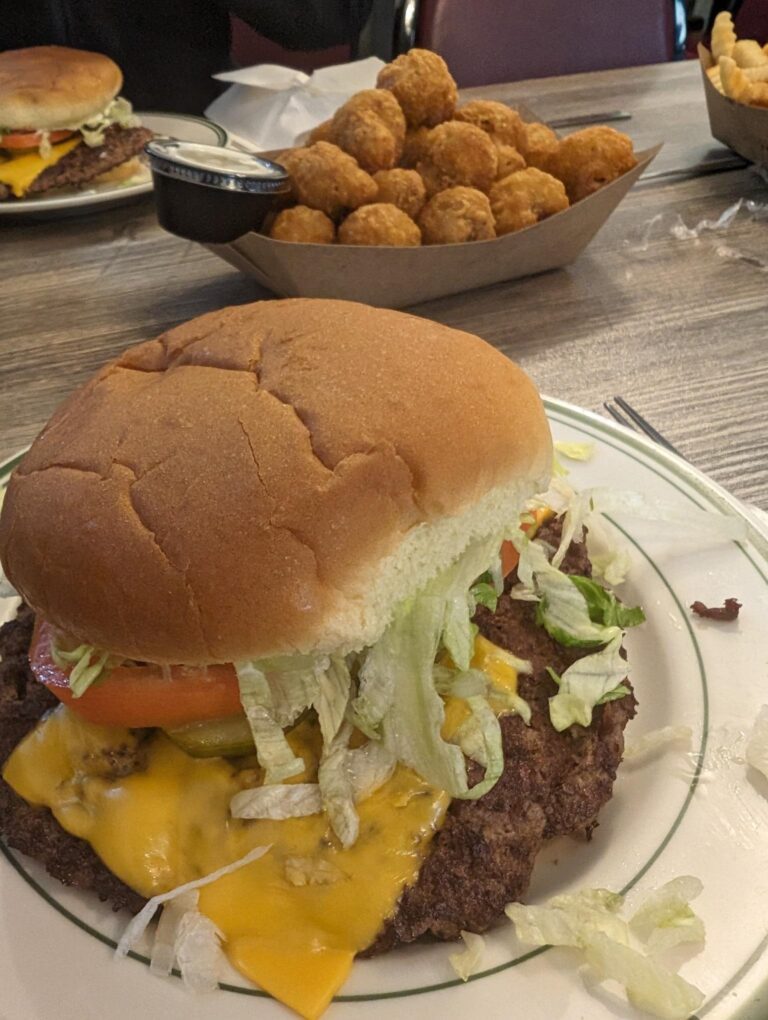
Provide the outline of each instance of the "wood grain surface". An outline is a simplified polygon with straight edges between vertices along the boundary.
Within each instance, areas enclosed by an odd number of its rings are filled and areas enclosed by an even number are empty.
[[[768,362],[766,315],[768,307],[768,221],[746,203],[768,203],[767,179],[748,168],[689,178],[657,177],[636,186],[576,264],[566,269],[417,306],[416,313],[477,333],[523,364],[545,393],[598,411],[605,399],[621,393],[692,461],[739,497],[768,509]],[[58,403],[96,368],[124,348],[204,311],[269,295],[202,247],[164,233],[156,223],[151,197],[122,208],[56,221],[0,225],[0,459],[31,442]],[[652,168],[657,171],[680,170],[727,154],[710,136],[698,64],[689,62],[509,84],[472,90],[472,95],[526,103],[546,119],[622,109],[633,116],[620,126],[641,149],[662,140],[666,146]],[[677,239],[671,227],[716,218],[739,199],[744,203],[728,231],[704,232],[699,239]]]

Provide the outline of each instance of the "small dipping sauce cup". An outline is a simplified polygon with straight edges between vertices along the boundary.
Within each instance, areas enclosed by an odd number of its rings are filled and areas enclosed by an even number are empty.
[[[252,230],[259,230],[269,212],[278,206],[291,190],[288,172],[278,164],[260,157],[233,149],[161,138],[151,140],[144,148],[149,158],[159,223],[168,231],[184,238],[205,243],[227,243]]]

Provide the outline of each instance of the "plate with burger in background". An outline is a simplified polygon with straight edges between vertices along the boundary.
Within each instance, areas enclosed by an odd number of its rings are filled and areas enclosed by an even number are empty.
[[[42,46],[0,52],[0,216],[57,216],[121,203],[152,191],[151,176],[142,156],[145,143],[155,135],[221,146],[227,145],[228,135],[218,124],[190,115],[134,112],[129,99],[120,95],[123,79],[119,66],[105,55],[57,46]]]
[[[756,865],[768,840],[768,803],[744,764],[745,741],[765,696],[757,673],[767,659],[768,567],[764,539],[747,531],[737,503],[686,464],[590,413],[541,397],[525,372],[476,336],[412,316],[340,301],[291,298],[214,311],[124,352],[63,403],[31,448],[1,471],[0,557],[7,580],[0,645],[0,1012],[15,1020],[162,1017],[168,1020],[395,1019],[406,1017],[573,1020],[652,1015],[685,1020],[707,999],[706,1016],[725,1020],[735,999],[768,977],[758,955],[768,908],[768,880]],[[688,605],[735,596],[743,608],[731,622],[692,618]],[[571,473],[555,469],[552,436]]]

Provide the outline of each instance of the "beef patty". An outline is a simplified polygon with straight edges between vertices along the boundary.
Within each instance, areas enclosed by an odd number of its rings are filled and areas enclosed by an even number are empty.
[[[526,892],[537,853],[550,837],[573,833],[591,833],[600,809],[609,799],[623,750],[623,729],[636,710],[632,694],[596,709],[591,727],[574,726],[558,734],[549,723],[548,699],[557,689],[546,672],[546,665],[561,673],[583,652],[558,646],[534,621],[533,604],[511,599],[507,591],[516,578],[513,574],[494,614],[480,607],[475,618],[483,636],[533,663],[532,675],[519,677],[519,691],[533,710],[528,728],[517,715],[501,718],[505,760],[504,772],[494,788],[477,801],[453,800],[415,883],[403,893],[394,916],[388,920],[366,956],[421,938],[454,939],[463,930],[485,931],[500,915],[508,902],[521,899]],[[88,889],[115,906],[136,912],[145,901],[111,874],[87,843],[64,832],[48,809],[28,805],[5,783],[0,781],[0,831],[9,845],[40,861],[54,877],[75,888]],[[58,702],[31,676],[27,656],[34,614],[23,606],[17,617],[0,630],[0,763],[5,759],[42,714]],[[562,568],[571,573],[589,574],[589,565],[582,545],[572,545]],[[555,545],[559,540],[559,524],[553,523],[540,530],[540,536]],[[473,779],[479,778],[482,770],[472,764]]]

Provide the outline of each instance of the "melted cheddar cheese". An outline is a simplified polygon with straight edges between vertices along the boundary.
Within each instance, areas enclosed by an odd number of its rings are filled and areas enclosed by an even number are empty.
[[[147,898],[207,874],[245,855],[254,846],[273,845],[264,857],[200,890],[200,910],[212,919],[226,937],[224,947],[231,962],[244,975],[309,1020],[320,1016],[349,973],[355,954],[370,944],[392,912],[404,887],[414,881],[432,835],[441,822],[450,800],[446,795],[432,789],[409,770],[400,766],[385,785],[359,805],[360,835],[353,848],[342,850],[331,834],[323,815],[279,821],[244,821],[231,818],[228,804],[235,793],[260,778],[259,771],[237,768],[225,759],[192,759],[158,731],[149,738],[146,769],[115,780],[90,771],[100,748],[136,742],[130,731],[92,726],[61,705],[18,746],[7,762],[2,776],[27,802],[47,805],[65,830],[88,841],[112,872]],[[318,748],[312,727],[303,723],[288,738],[314,772]]]
[[[42,157],[36,149],[32,152],[13,156],[4,162],[0,160],[0,183],[9,186],[16,198],[23,198],[35,179],[46,169],[54,165],[78,145],[83,140],[79,137],[75,137],[52,146],[49,155]]]
[[[205,875],[242,857],[254,847],[272,845],[262,858],[200,889],[199,908],[223,931],[228,958],[241,973],[308,1020],[320,1017],[347,977],[356,953],[370,945],[395,907],[404,888],[415,880],[431,839],[443,819],[450,800],[402,765],[377,792],[359,804],[360,836],[352,848],[341,849],[322,815],[279,821],[233,819],[228,806],[234,794],[261,781],[263,773],[249,759],[191,758],[158,730],[146,739],[146,768],[118,779],[110,776],[102,749],[138,745],[136,731],[101,727],[85,722],[61,705],[24,739],[7,761],[2,777],[28,802],[49,807],[64,830],[88,841],[112,873],[147,898]],[[294,782],[315,780],[320,750],[318,729],[306,721],[288,733],[289,742],[308,767]],[[494,645],[477,637],[472,665],[490,672],[497,685],[516,692],[516,672],[493,655]],[[466,713],[466,702],[450,697],[446,706],[446,736],[453,732]]]

